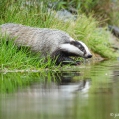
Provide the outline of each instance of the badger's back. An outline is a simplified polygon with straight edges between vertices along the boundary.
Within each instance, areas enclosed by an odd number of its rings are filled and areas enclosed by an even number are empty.
[[[67,43],[71,41],[73,41],[73,39],[66,33],[62,31],[54,29],[42,28],[36,28],[22,25],[18,24],[9,23],[5,24],[4,24],[0,26],[0,31],[3,35],[7,34],[10,38],[12,38],[16,37],[15,43],[19,46],[28,46],[32,48],[30,49],[37,52],[41,52],[41,55],[46,56],[47,54],[50,55],[62,44]]]

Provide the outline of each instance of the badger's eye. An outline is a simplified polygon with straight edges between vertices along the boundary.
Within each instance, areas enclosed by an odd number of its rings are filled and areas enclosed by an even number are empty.
[[[85,51],[84,46],[83,48],[80,44],[79,49],[84,52]]]
[[[77,41],[73,41],[69,43],[72,45],[73,45],[78,48],[79,48],[85,55],[86,51],[84,47],[83,44]]]

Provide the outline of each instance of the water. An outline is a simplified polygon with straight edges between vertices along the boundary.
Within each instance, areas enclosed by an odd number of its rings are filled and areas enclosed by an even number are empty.
[[[68,69],[62,69],[62,71],[56,71],[32,73],[5,73],[7,74],[2,73],[0,74],[1,78],[0,83],[0,119],[115,119],[113,118],[119,119],[119,61],[108,61],[95,64],[88,64],[84,66],[82,64],[79,68],[75,67],[71,67]]]

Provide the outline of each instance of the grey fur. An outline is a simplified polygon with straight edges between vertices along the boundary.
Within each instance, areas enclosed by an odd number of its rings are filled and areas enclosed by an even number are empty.
[[[55,52],[59,51],[59,47],[63,44],[70,43],[72,41],[76,41],[72,38],[66,33],[60,30],[55,29],[41,28],[37,28],[26,26],[19,24],[9,23],[5,23],[7,24],[0,25],[0,31],[4,36],[5,34],[9,35],[10,39],[11,38],[17,37],[16,38],[15,42],[17,46],[26,46],[30,47],[32,51],[39,52],[41,53],[41,56],[46,57],[49,55],[50,56],[55,55]],[[65,59],[67,59],[66,57]]]

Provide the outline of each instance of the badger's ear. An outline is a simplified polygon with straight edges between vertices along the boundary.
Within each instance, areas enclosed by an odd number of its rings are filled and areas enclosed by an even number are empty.
[[[65,44],[63,44],[59,46],[59,49],[65,53],[66,54],[72,56],[83,56],[84,53],[75,46],[69,43]]]

